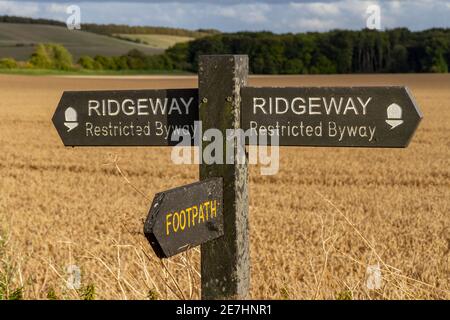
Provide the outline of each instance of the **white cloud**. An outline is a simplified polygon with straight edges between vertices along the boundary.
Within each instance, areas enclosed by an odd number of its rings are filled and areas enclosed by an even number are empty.
[[[303,3],[293,2],[289,4],[290,8],[295,10],[298,11],[306,11],[313,15],[323,16],[324,15],[338,15],[340,12],[340,6],[334,3],[325,3],[321,2],[313,3]]]
[[[388,5],[391,10],[401,10],[402,6],[401,2],[397,0],[391,2],[389,2]]]
[[[51,13],[56,13],[60,14],[62,13],[66,13],[66,12],[68,5],[53,3],[46,5],[46,10]]]
[[[0,1],[0,14],[5,15],[28,16],[35,16],[39,11],[39,7],[38,3],[34,2],[28,2],[8,1]]]
[[[311,18],[303,18],[305,19],[300,19],[289,23],[289,27],[293,27],[297,30],[306,30],[323,31],[335,28],[337,28],[337,26],[332,20],[324,21],[323,19]]]
[[[222,8],[219,8],[219,10],[217,10],[217,15],[222,16],[228,18],[236,18],[237,14],[237,12],[235,8],[231,7],[226,7]]]
[[[239,5],[219,7],[219,5],[211,14],[221,17],[233,19],[238,20],[242,23],[246,24],[259,23],[263,23],[269,21],[266,15],[270,10],[272,6],[265,4],[239,4]]]

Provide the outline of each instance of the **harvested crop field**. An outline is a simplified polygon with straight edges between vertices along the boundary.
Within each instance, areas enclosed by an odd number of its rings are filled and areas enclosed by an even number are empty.
[[[425,117],[407,149],[321,148],[290,147],[280,149],[280,172],[273,176],[261,176],[258,167],[250,167],[251,298],[282,299],[450,299],[450,75],[412,75],[273,76],[252,77],[249,84],[260,86],[406,85],[411,89]],[[143,235],[143,223],[154,193],[198,180],[198,166],[175,165],[170,162],[170,148],[64,148],[50,120],[63,90],[168,88],[196,87],[196,77],[135,77],[120,78],[12,76],[0,75],[0,279],[4,296],[22,295],[26,299],[73,299],[93,297],[97,299],[199,299],[199,248],[162,262],[155,256]],[[69,289],[70,276],[77,267],[81,272],[81,286],[79,290]],[[366,283],[375,276],[379,279],[376,289]]]

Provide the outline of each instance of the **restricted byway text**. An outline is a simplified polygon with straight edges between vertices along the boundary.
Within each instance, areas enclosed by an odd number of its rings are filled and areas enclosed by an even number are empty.
[[[340,125],[333,121],[330,121],[325,124],[321,121],[316,125],[305,125],[303,121],[292,123],[288,120],[286,124],[280,124],[277,120],[274,125],[270,125],[266,126],[260,125],[255,121],[250,121],[250,129],[252,135],[267,135],[272,136],[278,133],[279,137],[329,137],[335,139],[340,142],[347,138],[359,138],[366,139],[370,142],[374,141],[376,130],[376,126],[358,125]]]

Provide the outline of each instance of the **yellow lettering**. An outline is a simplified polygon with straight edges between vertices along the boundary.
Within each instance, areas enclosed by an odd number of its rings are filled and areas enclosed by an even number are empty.
[[[183,231],[185,229],[186,223],[186,214],[184,210],[180,211],[180,229]]]
[[[212,201],[207,201],[198,205],[194,205],[191,207],[186,208],[177,212],[170,213],[166,214],[166,236],[170,235],[171,232],[176,234],[179,230],[183,231],[187,228],[193,227],[197,224],[204,223],[210,219],[217,217],[217,200],[210,200]]]
[[[188,228],[190,228],[191,224],[191,212],[194,207],[190,208],[188,208],[186,209],[187,217],[188,224]]]
[[[195,226],[195,220],[197,216],[198,218],[198,208],[199,207],[195,206],[191,209],[193,209],[192,225]]]
[[[213,200],[215,201],[211,201],[211,218],[212,216],[217,217],[217,200]]]
[[[199,220],[199,224],[201,219],[202,220],[204,224],[205,221],[204,214],[203,206],[200,206]]]
[[[178,211],[177,213],[176,211],[173,215],[173,228],[174,232],[177,232],[179,228],[180,220]]]
[[[167,214],[166,217],[166,235],[169,235],[169,225],[171,225],[171,221],[170,223],[169,218],[173,215],[171,214]]]
[[[210,203],[208,200],[206,203],[205,201],[203,205],[207,208],[206,209],[207,214],[209,211]]]

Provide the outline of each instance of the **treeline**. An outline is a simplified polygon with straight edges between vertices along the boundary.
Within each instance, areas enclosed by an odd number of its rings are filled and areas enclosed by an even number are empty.
[[[196,38],[215,34],[219,34],[219,30],[209,29],[187,30],[187,29],[164,27],[140,26],[135,26],[112,24],[104,24],[82,23],[81,28],[82,30],[104,35],[113,36],[119,34],[157,34],[181,36]],[[7,23],[38,24],[61,26],[67,26],[64,22],[54,20],[12,16],[5,15],[0,17],[0,22]]]
[[[178,44],[166,51],[175,68],[188,71],[197,72],[199,55],[206,54],[249,54],[251,72],[258,74],[317,74],[350,73],[448,72],[450,63],[450,29],[433,29],[417,32],[412,32],[405,28],[384,31],[363,30],[359,31],[348,31],[338,30],[322,33],[283,34],[279,35],[268,32],[245,32],[226,34],[218,34],[213,36],[197,39],[188,43]]]
[[[66,26],[66,24],[60,21],[52,20],[48,19],[36,18],[22,17],[14,16],[2,15],[4,16],[0,16],[0,23],[11,23],[32,24],[40,24],[49,25],[62,26]]]
[[[84,56],[79,58],[78,65],[84,69],[91,70],[114,70],[118,71],[129,70],[152,70],[171,71],[175,69],[175,65],[166,54],[154,55],[147,55],[136,49],[134,49],[127,53],[127,54],[115,57],[109,57],[98,55],[94,57]]]
[[[355,31],[344,31],[338,30],[322,33],[285,34],[279,35],[267,32],[245,32],[214,35],[175,45],[167,50],[164,54],[148,56],[137,50],[133,50],[126,54],[116,57],[107,57],[99,55],[92,57],[84,56],[74,63],[68,51],[60,45],[39,45],[26,65],[39,68],[53,68],[64,70],[80,68],[92,70],[175,70],[193,72],[198,72],[198,57],[203,54],[245,54],[249,55],[251,73],[258,74],[322,74],[345,73],[417,73],[426,72],[445,73],[449,71],[450,61],[450,29],[433,29],[417,32],[413,32],[402,28],[382,32],[369,30]],[[0,68],[14,68],[17,63],[11,59],[1,59]]]
[[[269,32],[220,34],[201,38],[185,43],[178,44],[170,48],[162,55],[147,56],[137,50],[133,50],[127,54],[119,57],[82,57],[78,63],[85,69],[125,70],[182,70],[196,73],[198,68],[198,57],[203,54],[248,54],[250,63],[250,72],[256,74],[313,74],[356,73],[419,73],[423,72],[444,73],[449,72],[450,60],[450,29],[432,29],[413,33],[407,29],[402,28],[382,32],[369,30],[355,31],[345,31],[337,30],[324,33],[310,33],[277,35]]]
[[[163,27],[139,26],[134,26],[111,24],[104,25],[96,24],[82,24],[82,30],[105,35],[132,34],[156,34],[169,35],[190,37],[194,38],[198,38],[219,33],[219,31],[211,29],[188,30],[186,29]]]

